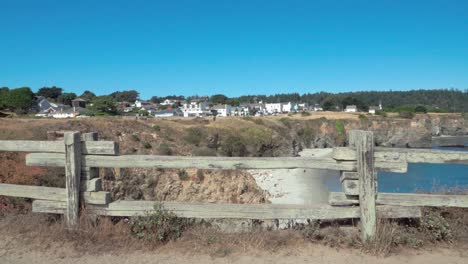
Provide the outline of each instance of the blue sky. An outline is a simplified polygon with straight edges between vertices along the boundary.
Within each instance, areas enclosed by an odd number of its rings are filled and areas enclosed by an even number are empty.
[[[98,94],[105,94],[118,90],[137,89],[143,98],[172,94],[193,95],[207,95],[222,93],[231,96],[246,94],[271,94],[283,92],[315,92],[322,91],[337,92],[363,90],[398,90],[444,88],[468,89],[468,1],[292,1],[264,1],[252,0],[222,1],[135,1],[47,1],[0,0],[0,86],[16,87],[28,86],[35,90],[41,87],[55,85],[79,94],[85,90],[91,90]]]

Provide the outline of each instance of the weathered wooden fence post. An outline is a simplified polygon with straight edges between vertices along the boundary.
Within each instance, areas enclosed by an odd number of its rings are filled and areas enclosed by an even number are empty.
[[[66,181],[67,203],[67,208],[65,218],[67,228],[72,229],[77,229],[79,224],[80,191],[81,167],[81,138],[79,132],[67,132],[64,134],[65,152],[65,167]]]
[[[82,191],[93,191],[93,192],[102,190],[100,188],[101,186],[99,178],[98,180],[99,172],[99,168],[91,167],[83,167],[82,170],[81,178],[82,182]],[[82,141],[98,141],[98,133],[96,132],[88,132],[90,133],[86,133],[82,134]]]
[[[377,222],[376,217],[376,197],[377,193],[376,186],[376,172],[374,168],[374,144],[373,133],[370,131],[350,131],[349,136],[349,144],[356,148],[357,160],[357,169],[359,181],[359,200],[361,216],[361,229],[363,241],[368,241],[373,239],[375,235]]]

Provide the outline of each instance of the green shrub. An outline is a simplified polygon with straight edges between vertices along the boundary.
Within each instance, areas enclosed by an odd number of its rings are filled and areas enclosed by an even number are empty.
[[[174,214],[165,210],[160,206],[154,206],[155,211],[153,213],[143,216],[132,217],[129,223],[129,227],[132,234],[138,238],[150,242],[166,242],[180,238],[183,232],[188,228],[191,223],[191,220],[178,217]]]
[[[247,153],[247,149],[244,143],[240,137],[234,136],[229,136],[222,142],[221,149],[221,150],[225,156],[232,157],[236,156],[238,157],[242,157],[246,155]]]
[[[367,116],[363,114],[359,114],[358,118],[361,119],[367,119]]]
[[[136,142],[140,141],[140,139],[138,135],[134,134],[132,134],[131,137],[133,141],[138,141]]]
[[[301,116],[306,117],[304,116],[309,116],[312,114],[310,112],[306,111],[302,111],[301,114]]]
[[[203,138],[203,131],[199,128],[194,127],[187,129],[187,134],[184,139],[188,143],[197,146],[199,145]]]
[[[151,143],[150,143],[146,141],[144,142],[142,142],[144,148],[147,149],[151,149],[152,147]]]
[[[187,171],[184,169],[180,169],[182,170],[178,170],[177,175],[178,173],[178,176],[181,181],[185,181],[189,179],[189,177]]]
[[[156,131],[160,131],[161,129],[162,128],[158,125],[154,125],[152,128]]]
[[[383,117],[387,117],[387,113],[386,112],[381,110],[377,110],[376,112],[377,113],[375,114]]]
[[[431,212],[430,212],[421,219],[421,230],[430,236],[431,240],[435,241],[439,241],[450,240],[452,236],[449,224],[441,215]]]
[[[168,144],[164,144],[164,143],[160,145],[158,149],[159,154],[164,155],[172,155],[173,153],[171,148]]]
[[[419,105],[415,107],[414,111],[417,113],[427,113],[427,108],[425,106]]]

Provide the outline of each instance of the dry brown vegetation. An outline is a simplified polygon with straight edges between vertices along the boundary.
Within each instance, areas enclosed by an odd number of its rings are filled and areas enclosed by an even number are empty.
[[[357,222],[314,222],[307,225],[300,225],[288,230],[269,230],[261,227],[261,222],[243,231],[227,232],[208,221],[200,221],[186,220],[175,225],[175,218],[169,217],[170,222],[163,225],[155,224],[141,236],[132,227],[135,221],[142,221],[139,226],[146,226],[153,221],[146,217],[134,218],[113,218],[101,217],[96,221],[90,221],[85,213],[81,216],[80,231],[67,231],[59,216],[28,213],[28,208],[6,210],[3,207],[0,211],[0,228],[2,234],[16,237],[23,242],[39,250],[44,250],[52,246],[58,241],[69,244],[78,252],[85,252],[89,254],[101,254],[106,251],[115,254],[130,252],[134,250],[174,249],[190,254],[206,254],[216,257],[224,257],[233,253],[242,253],[259,251],[274,252],[304,248],[311,244],[325,245],[333,248],[359,250],[373,255],[384,256],[397,253],[404,249],[424,249],[436,247],[455,247],[468,245],[468,209],[448,208],[439,209],[431,208],[424,209],[424,217],[419,220],[379,221],[377,239],[368,243],[363,244],[360,239]],[[169,234],[168,239],[158,239],[157,233],[181,231],[180,235]],[[180,227],[177,231],[174,226]]]

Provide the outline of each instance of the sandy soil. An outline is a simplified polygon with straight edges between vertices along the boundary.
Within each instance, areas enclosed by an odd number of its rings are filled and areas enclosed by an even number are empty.
[[[201,255],[192,253],[183,253],[180,249],[168,247],[152,251],[144,250],[133,252],[111,252],[94,255],[78,252],[70,247],[57,241],[46,249],[40,250],[36,249],[30,245],[16,242],[15,238],[0,234],[0,263],[17,264],[27,264],[77,263],[84,264],[93,263],[106,264],[129,263],[156,263],[160,264],[179,263],[189,263],[193,264],[204,263],[247,263],[251,264],[270,263],[295,263],[345,263],[349,264],[356,263],[362,264],[371,263],[386,263],[390,264],[405,263],[437,264],[442,263],[468,263],[468,247],[455,249],[441,248],[430,250],[407,251],[386,257],[380,257],[370,256],[356,250],[338,250],[328,247],[317,245],[312,245],[302,249],[287,250],[272,253],[262,252],[239,253],[222,256]]]

